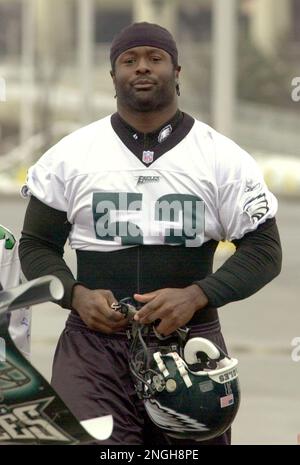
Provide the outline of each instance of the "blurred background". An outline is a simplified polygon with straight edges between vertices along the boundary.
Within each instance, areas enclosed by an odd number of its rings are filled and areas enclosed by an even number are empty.
[[[228,305],[219,311],[230,353],[240,359],[240,375],[243,392],[242,404],[233,432],[233,444],[296,444],[300,428],[300,363],[292,358],[293,340],[300,336],[299,281],[300,150],[300,0],[132,0],[0,0],[0,223],[10,228],[16,236],[20,236],[26,203],[18,194],[28,167],[59,139],[79,127],[115,111],[114,90],[110,78],[109,49],[112,38],[121,28],[135,21],[157,22],[171,31],[176,39],[179,50],[179,61],[182,66],[180,108],[232,138],[255,157],[260,165],[267,183],[279,200],[278,224],[280,229],[284,255],[283,271],[277,279],[254,296],[244,301]],[[68,312],[50,303],[33,308],[32,345],[32,361],[49,380],[54,349]],[[231,244],[223,244],[218,249],[215,262],[217,268],[232,252]],[[66,259],[76,273],[73,254],[66,246]]]

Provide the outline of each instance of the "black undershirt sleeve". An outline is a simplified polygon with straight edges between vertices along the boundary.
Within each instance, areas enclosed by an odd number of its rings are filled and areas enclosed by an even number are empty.
[[[57,210],[46,205],[33,196],[31,196],[26,212],[22,234],[19,246],[19,254],[22,270],[27,279],[32,279],[49,274],[56,276],[62,281],[65,291],[63,299],[58,303],[65,308],[71,308],[72,287],[77,283],[71,271],[66,264],[63,258],[64,252],[64,246],[68,237],[72,225],[68,222],[66,212]]]
[[[268,220],[257,228],[255,231],[248,233],[240,239],[232,241],[236,247],[235,253],[214,273],[199,281],[194,282],[203,290],[207,297],[211,306],[220,307],[228,303],[246,298],[255,293],[278,275],[281,271],[282,253],[279,234],[275,218]]]

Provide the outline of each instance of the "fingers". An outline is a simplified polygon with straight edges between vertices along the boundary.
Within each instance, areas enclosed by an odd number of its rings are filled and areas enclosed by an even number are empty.
[[[153,300],[152,300],[146,304],[135,314],[134,319],[142,324],[148,324],[153,322],[164,314],[164,309],[162,304],[161,303],[161,299],[157,298]]]
[[[118,302],[111,291],[105,291],[107,290],[103,291],[97,291],[97,298],[98,296],[97,303],[98,309],[101,309],[101,314],[107,321],[108,322],[120,322],[124,320],[124,315],[112,308],[111,305]]]
[[[76,309],[83,320],[90,329],[103,332],[109,334],[120,330],[128,324],[128,320],[119,312],[110,307],[112,304],[117,302],[112,292],[108,290],[91,290],[85,289],[81,291],[81,295],[76,299],[77,307]]]
[[[156,328],[156,331],[161,334],[167,336],[183,325],[185,325],[193,316],[198,307],[194,302],[194,290],[187,288],[180,289],[170,288],[165,288],[144,295],[136,294],[134,296],[137,301],[144,303],[144,306],[137,313],[134,318],[137,321],[142,324],[151,324],[157,320],[161,320]]]
[[[108,315],[103,312],[99,312],[98,308],[89,312],[84,321],[90,329],[107,333],[108,334],[118,331],[127,326],[128,320],[122,315],[117,315],[118,319],[120,316],[121,320],[113,321],[112,316],[110,313]],[[111,312],[120,313],[114,310],[111,310]]]
[[[171,334],[182,325],[177,321],[179,320],[174,320],[174,321],[163,319],[155,329],[161,336],[167,336]]]
[[[142,294],[134,294],[134,299],[139,302],[142,303],[146,303],[152,300],[153,299],[157,296],[157,292],[155,290],[154,292]]]
[[[113,293],[109,290],[104,290],[106,291],[101,291],[106,298],[109,306],[111,307],[112,304],[115,303],[117,304],[118,302]]]

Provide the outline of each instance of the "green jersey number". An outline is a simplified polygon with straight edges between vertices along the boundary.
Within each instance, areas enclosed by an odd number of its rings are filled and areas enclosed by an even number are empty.
[[[196,196],[185,194],[169,194],[161,197],[153,204],[154,212],[154,216],[143,210],[143,197],[141,193],[129,193],[99,192],[93,194],[93,214],[95,233],[97,238],[102,240],[118,242],[123,245],[134,245],[143,244],[143,237],[142,224],[143,218],[147,218],[152,217],[157,227],[149,228],[161,236],[163,230],[164,244],[183,245],[189,247],[197,247],[203,244],[205,207],[203,200]]]

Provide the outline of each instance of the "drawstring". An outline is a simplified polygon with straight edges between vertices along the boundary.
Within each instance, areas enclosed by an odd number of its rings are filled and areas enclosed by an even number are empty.
[[[138,244],[137,249],[137,292],[139,295],[140,291],[140,247]]]

